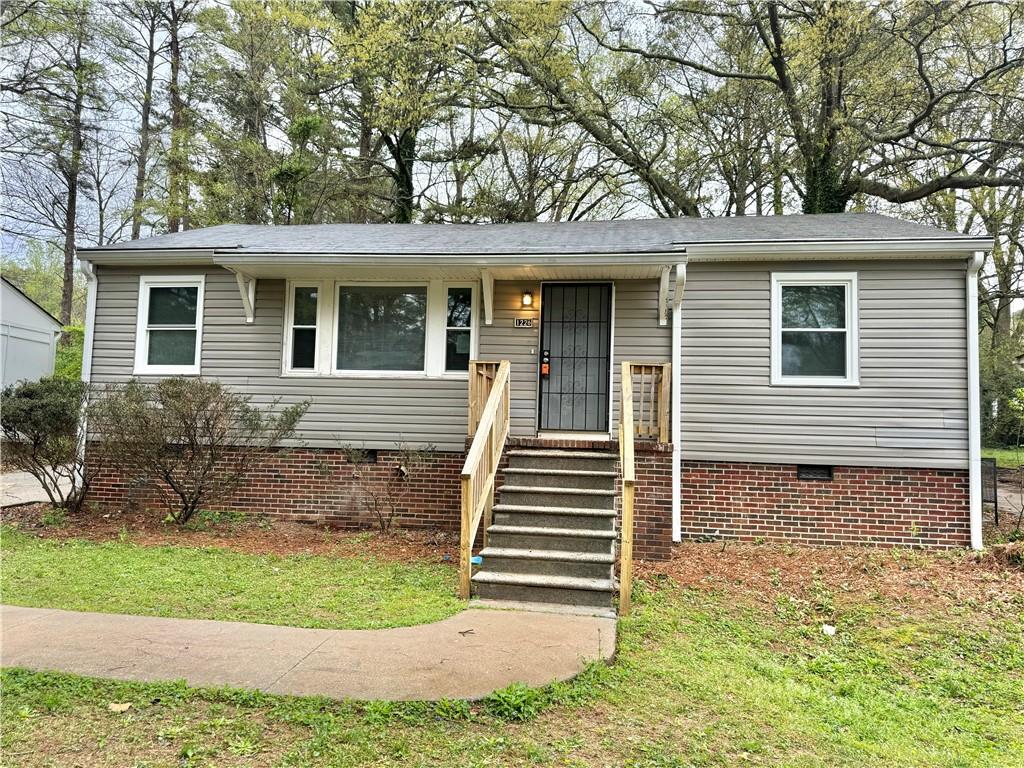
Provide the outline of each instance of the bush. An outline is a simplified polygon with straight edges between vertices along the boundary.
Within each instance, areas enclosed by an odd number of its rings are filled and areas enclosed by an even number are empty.
[[[139,482],[155,480],[171,519],[180,524],[186,523],[201,507],[230,498],[265,454],[293,435],[299,421],[308,408],[308,401],[289,406],[274,414],[279,401],[273,402],[265,412],[251,406],[248,398],[231,392],[221,382],[175,377],[147,385],[136,380],[108,387],[91,410],[98,451],[109,463]]]
[[[64,326],[64,334],[58,346],[55,358],[54,377],[76,381],[81,379],[84,339],[84,326]]]
[[[84,462],[84,425],[82,417],[88,404],[89,389],[83,382],[52,377],[35,382],[24,382],[9,386],[0,395],[0,422],[5,443],[3,456],[16,468],[30,473],[38,480],[53,506],[76,513],[82,506],[91,481],[100,466],[96,464],[86,466]]]

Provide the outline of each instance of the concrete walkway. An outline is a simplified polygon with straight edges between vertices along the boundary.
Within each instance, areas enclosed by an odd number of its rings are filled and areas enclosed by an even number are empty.
[[[9,472],[0,474],[0,507],[10,506],[38,502],[48,502],[49,500],[44,490],[36,478],[28,472]],[[61,481],[61,488],[67,489],[71,483]]]
[[[573,677],[591,660],[610,659],[615,650],[616,624],[611,618],[533,612],[471,609],[434,624],[383,630],[325,630],[242,623],[105,614],[7,606],[0,606],[0,664],[126,680],[161,681],[184,679],[189,685],[251,688],[277,694],[320,695],[336,698],[404,700],[476,699],[516,681],[535,686]]]

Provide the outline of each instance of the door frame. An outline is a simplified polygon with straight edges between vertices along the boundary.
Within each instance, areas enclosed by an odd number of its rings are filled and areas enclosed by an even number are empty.
[[[535,382],[535,433],[539,438],[549,434],[553,438],[570,439],[578,434],[584,438],[599,436],[613,439],[615,429],[613,416],[615,399],[614,384],[616,293],[616,281],[612,279],[574,279],[572,280],[540,280],[539,288],[538,325]],[[540,360],[543,339],[544,285],[568,285],[572,284],[597,284],[610,285],[611,291],[609,338],[608,426],[608,430],[596,431],[576,432],[569,430],[541,430],[541,387]]]

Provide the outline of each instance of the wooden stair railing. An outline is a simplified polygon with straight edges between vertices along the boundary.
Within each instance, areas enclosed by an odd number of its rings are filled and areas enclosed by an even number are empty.
[[[510,400],[510,361],[504,359],[498,363],[474,361],[470,363],[469,391],[470,395],[469,422],[473,438],[461,474],[461,519],[459,573],[459,596],[466,600],[470,597],[472,570],[472,549],[480,523],[484,521],[484,543],[486,547],[486,531],[491,522],[494,499],[495,478],[509,432]]]
[[[621,370],[619,423],[618,434],[622,487],[622,506],[620,544],[619,615],[626,616],[630,615],[633,569],[634,511],[635,489],[635,437],[655,438],[664,443],[669,441],[670,364],[623,362]],[[638,386],[634,391],[634,375],[638,380]],[[640,418],[634,420],[634,406]]]

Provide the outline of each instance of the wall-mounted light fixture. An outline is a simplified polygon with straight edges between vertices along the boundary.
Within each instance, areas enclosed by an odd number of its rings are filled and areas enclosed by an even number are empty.
[[[533,307],[533,295],[532,291],[523,291],[522,296],[522,307]]]

